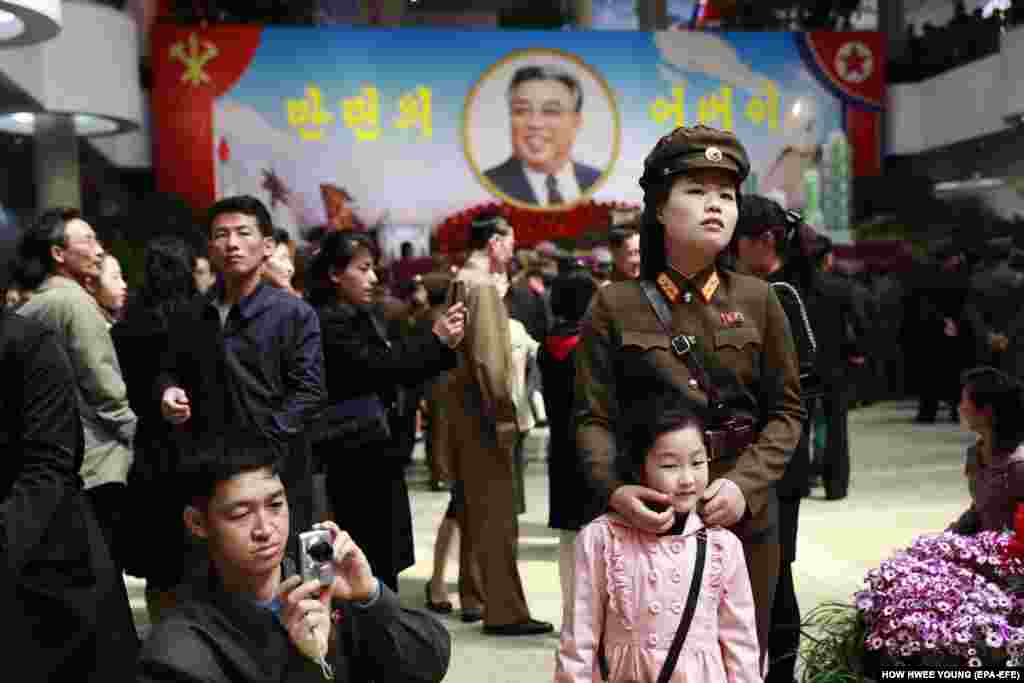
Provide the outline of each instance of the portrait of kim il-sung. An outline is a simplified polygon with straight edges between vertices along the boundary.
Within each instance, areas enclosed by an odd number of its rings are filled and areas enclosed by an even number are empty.
[[[617,150],[617,118],[613,102],[599,77],[577,61],[559,55],[557,61],[550,58],[551,50],[535,50],[547,54],[548,60],[532,59],[509,65],[505,89],[500,100],[506,107],[506,118],[490,111],[489,125],[477,124],[466,134],[467,154],[477,171],[484,185],[503,200],[532,207],[555,210],[569,207],[595,190],[613,161]],[[474,157],[478,154],[481,162],[489,153],[493,159],[499,146],[484,139],[500,137],[508,141],[502,156],[478,166]],[[593,130],[584,143],[581,133],[589,125]],[[473,120],[472,103],[467,105],[467,120]],[[500,129],[502,119],[507,120],[507,132]],[[588,117],[592,111],[597,115],[592,125]],[[490,80],[497,80],[499,73],[491,71]]]

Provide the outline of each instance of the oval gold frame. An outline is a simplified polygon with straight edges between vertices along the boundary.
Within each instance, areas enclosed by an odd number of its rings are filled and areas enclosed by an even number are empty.
[[[469,91],[464,102],[462,121],[462,142],[464,155],[479,183],[494,196],[504,202],[523,209],[542,212],[558,212],[570,210],[579,204],[590,199],[591,195],[602,187],[614,169],[620,153],[621,137],[621,117],[616,99],[608,83],[599,72],[574,54],[555,48],[528,48],[510,52],[486,69]],[[609,103],[613,121],[614,135],[611,158],[594,184],[575,201],[555,208],[541,206],[520,201],[507,195],[500,190],[484,175],[470,151],[469,137],[470,121],[470,106],[475,100],[478,91],[483,83],[497,70],[508,63],[532,55],[554,56],[571,62],[589,74],[600,87]]]

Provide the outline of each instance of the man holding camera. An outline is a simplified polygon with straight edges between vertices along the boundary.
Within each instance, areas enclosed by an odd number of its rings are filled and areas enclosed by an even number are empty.
[[[213,439],[182,471],[185,525],[193,535],[205,542],[211,566],[207,580],[195,584],[181,602],[154,628],[139,657],[138,683],[166,681],[249,681],[312,682],[332,674],[335,681],[435,682],[445,677],[450,656],[450,636],[441,624],[425,613],[400,607],[397,596],[373,575],[364,554],[350,537],[331,522],[315,525],[333,540],[328,567],[317,567],[313,557],[309,574],[297,575],[290,557],[285,556],[289,533],[288,497],[280,476],[282,446],[254,432]],[[333,574],[333,582],[326,587],[317,576]]]

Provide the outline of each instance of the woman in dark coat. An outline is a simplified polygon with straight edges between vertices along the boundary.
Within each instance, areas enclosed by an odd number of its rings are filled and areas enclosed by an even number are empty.
[[[153,390],[160,365],[155,361],[167,347],[169,315],[188,303],[197,292],[193,273],[195,256],[191,247],[179,238],[163,237],[149,242],[144,257],[144,281],[141,289],[126,308],[125,315],[111,330],[131,406],[139,420],[133,445],[135,457],[128,479],[128,501],[121,532],[125,538],[153,537],[160,540],[144,552],[127,555],[122,559],[126,573],[146,579],[146,602],[151,622],[157,622],[162,611],[175,603],[174,589],[182,581],[185,564],[185,536],[180,501],[167,483],[176,472],[178,459],[172,429],[163,418]]]
[[[0,372],[5,379],[0,395],[0,411],[5,417],[0,428],[0,450],[4,455],[0,469],[0,606],[6,623],[4,651],[10,654],[18,681],[122,681],[132,679],[138,641],[120,573],[116,570],[78,474],[82,463],[84,444],[75,391],[75,383],[69,361],[53,330],[12,313],[0,310]]]
[[[311,267],[311,301],[320,318],[329,406],[375,393],[388,411],[393,424],[398,386],[416,386],[457,364],[453,349],[463,338],[464,305],[456,304],[438,319],[430,331],[390,342],[383,323],[370,311],[376,279],[372,244],[365,236],[349,232],[331,232],[323,241]],[[353,451],[340,441],[324,441],[314,445],[314,454],[327,468],[327,497],[338,525],[350,534],[365,553],[376,576],[397,592],[397,574],[414,563],[411,513],[403,466],[403,451],[394,435],[390,441]]]
[[[593,278],[585,271],[580,270],[560,276],[554,281],[551,291],[551,305],[555,321],[538,354],[538,363],[542,377],[542,390],[550,434],[548,445],[549,527],[560,530],[559,575],[562,589],[563,613],[570,596],[575,568],[574,547],[576,532],[601,511],[595,509],[599,499],[589,486],[583,464],[577,456],[572,411],[575,380],[576,347],[580,339],[580,322],[597,288]]]

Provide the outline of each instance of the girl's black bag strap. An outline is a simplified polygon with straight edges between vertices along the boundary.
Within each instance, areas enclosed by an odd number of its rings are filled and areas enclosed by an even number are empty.
[[[665,663],[658,676],[657,683],[668,683],[674,670],[693,618],[695,612],[700,591],[706,556],[707,537],[705,529],[701,529],[696,535],[698,544],[696,561],[686,606],[674,639],[670,647]]]

